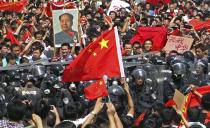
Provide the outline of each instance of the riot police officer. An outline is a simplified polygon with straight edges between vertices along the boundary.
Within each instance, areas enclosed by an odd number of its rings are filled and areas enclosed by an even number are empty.
[[[140,114],[146,110],[149,111],[151,111],[151,107],[152,105],[156,100],[156,92],[153,85],[152,86],[152,82],[147,82],[152,80],[150,78],[148,81],[147,77],[147,73],[142,69],[135,69],[132,74],[133,78],[134,78],[134,82],[133,82],[129,84],[130,86],[131,95],[134,102],[135,109],[135,113],[134,118],[137,118]]]
[[[195,62],[194,65],[194,70],[191,72],[190,77],[191,84],[193,84],[199,86],[201,85],[201,81],[209,79],[208,78],[208,74],[207,76],[208,72],[208,63],[206,61],[202,60],[199,60]]]
[[[62,85],[58,80],[57,76],[53,74],[48,74],[44,79],[42,86],[42,90],[43,89],[45,94],[45,98],[48,100],[49,104],[54,105],[56,107],[61,118],[63,118],[63,109],[64,105],[70,103],[74,103],[71,93],[66,89],[62,88]]]
[[[189,66],[188,68],[187,63],[183,63],[185,62],[179,60],[175,60],[175,62],[172,62],[171,66],[172,74],[171,78],[168,78],[163,81],[164,93],[163,92],[164,98],[163,96],[164,102],[166,102],[170,99],[173,99],[174,94],[175,90],[175,89],[182,90],[182,88],[186,88],[184,86],[186,85],[186,81],[187,73]]]

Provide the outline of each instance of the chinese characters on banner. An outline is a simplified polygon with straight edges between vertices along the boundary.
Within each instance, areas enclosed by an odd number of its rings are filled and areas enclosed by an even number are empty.
[[[165,51],[169,51],[176,50],[177,52],[182,54],[183,53],[186,51],[189,51],[192,45],[194,39],[193,38],[189,38],[177,36],[170,36],[168,39],[168,40],[165,47],[164,48]]]

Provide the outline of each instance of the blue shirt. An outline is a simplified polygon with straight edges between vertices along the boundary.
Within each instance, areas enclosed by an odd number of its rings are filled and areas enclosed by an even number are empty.
[[[5,57],[2,61],[3,63],[3,67],[6,67],[7,66],[7,62]],[[20,64],[20,61],[21,57],[19,55],[18,58],[16,60],[16,64]]]

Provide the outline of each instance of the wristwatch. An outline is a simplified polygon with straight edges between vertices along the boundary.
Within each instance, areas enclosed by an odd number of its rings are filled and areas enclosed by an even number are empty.
[[[92,114],[92,115],[96,116],[96,114],[93,110],[90,114]]]

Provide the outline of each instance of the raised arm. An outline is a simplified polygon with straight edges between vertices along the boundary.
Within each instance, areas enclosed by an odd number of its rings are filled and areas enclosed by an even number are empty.
[[[102,98],[98,98],[97,100],[93,111],[89,113],[89,115],[85,122],[82,124],[82,128],[85,128],[86,125],[91,123],[98,113],[100,112],[104,105],[105,104],[101,102]]]
[[[130,96],[129,86],[125,81],[124,83],[124,88],[128,98],[128,102],[129,110],[127,114],[134,116],[134,105],[131,95]]]
[[[191,91],[200,98],[204,97],[203,96],[203,95],[196,91],[195,87],[196,86],[191,84],[190,87]]]

